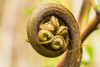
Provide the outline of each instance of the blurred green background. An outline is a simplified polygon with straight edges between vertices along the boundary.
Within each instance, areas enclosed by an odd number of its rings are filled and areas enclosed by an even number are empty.
[[[50,0],[0,0],[0,67],[55,67],[63,55],[60,56],[55,58],[47,58],[40,55],[32,48],[30,44],[25,41],[26,25],[29,17],[33,10],[37,7],[43,4],[48,3],[57,3],[62,5],[71,11],[78,22],[78,18],[82,4],[83,0]],[[83,56],[81,64],[81,67],[100,67],[100,43],[99,45],[100,39],[100,29],[98,29],[96,30],[88,36],[88,38],[84,41],[83,45]],[[80,30],[82,31],[93,18],[95,15],[95,13],[92,7],[89,8],[90,11],[84,20],[83,29]],[[100,0],[94,0],[99,10],[100,10]],[[86,45],[88,46],[85,46]]]

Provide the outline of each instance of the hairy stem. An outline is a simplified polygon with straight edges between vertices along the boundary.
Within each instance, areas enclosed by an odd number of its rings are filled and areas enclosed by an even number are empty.
[[[90,23],[90,25],[89,23],[85,30],[81,33],[81,41],[83,42],[89,35],[90,34],[95,30],[100,21],[100,16],[96,16]]]
[[[90,12],[91,4],[90,5],[89,0],[83,0],[82,8],[81,8],[78,21],[80,26],[80,31],[82,32],[83,31],[85,26],[86,26],[86,22],[88,22],[89,12]]]

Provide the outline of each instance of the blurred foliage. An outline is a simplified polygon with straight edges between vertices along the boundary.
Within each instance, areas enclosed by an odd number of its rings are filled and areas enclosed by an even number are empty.
[[[97,6],[97,7],[100,11],[100,1],[98,1]]]
[[[88,67],[88,66],[91,62],[93,59],[93,57],[92,46],[85,46],[87,47],[83,47],[83,51],[84,51],[83,53],[83,57],[81,63],[83,66],[82,67],[86,66],[85,67],[87,66]]]
[[[36,7],[32,7],[34,8],[29,8],[24,11],[24,13],[28,15],[29,16]]]
[[[47,58],[45,56],[43,62],[44,60],[44,67],[55,67],[59,60],[62,56],[61,54],[61,56],[54,58]]]
[[[98,4],[97,7],[100,11],[100,4]]]

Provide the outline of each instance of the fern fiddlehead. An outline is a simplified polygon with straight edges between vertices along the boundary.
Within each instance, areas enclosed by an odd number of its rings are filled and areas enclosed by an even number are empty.
[[[52,38],[54,36],[50,31],[42,29],[42,30],[39,31],[38,36],[41,41],[45,41]]]
[[[32,13],[28,21],[27,26],[27,32],[28,40],[34,49],[40,54],[47,57],[55,57],[60,55],[66,51],[67,50],[65,49],[70,50],[80,47],[78,46],[81,46],[81,42],[79,28],[77,23],[74,17],[68,9],[67,9],[63,6],[58,4],[52,3],[47,3],[49,4],[45,4],[35,9]],[[82,53],[81,48],[80,49],[70,52],[66,52],[66,56],[67,55],[65,59],[66,59],[66,62],[71,62],[69,63],[65,63],[63,67],[67,66],[68,67],[78,67],[80,63]],[[79,59],[79,61],[76,60]]]
[[[60,49],[64,44],[66,44],[66,43],[63,37],[65,37],[64,35],[68,35],[68,28],[66,26],[59,26],[59,22],[58,19],[55,16],[52,16],[50,17],[50,21],[47,21],[47,22],[41,25],[40,25],[41,27],[40,27],[40,30],[38,34],[38,37],[39,37],[40,41],[42,41],[42,42],[40,42],[40,44],[44,44],[45,45],[48,44],[48,46],[50,46],[52,49],[57,50]],[[54,31],[50,32],[51,31],[49,28],[50,28],[50,26],[52,27],[53,25]],[[45,31],[43,26],[45,26],[46,27],[46,30]],[[56,32],[56,35],[54,36],[53,33]],[[49,22],[49,23],[48,22]],[[47,28],[48,28],[48,29]],[[57,32],[56,31],[57,31]],[[63,37],[62,36],[63,36]]]

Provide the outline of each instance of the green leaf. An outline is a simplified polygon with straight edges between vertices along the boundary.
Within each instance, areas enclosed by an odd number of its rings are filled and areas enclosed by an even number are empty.
[[[91,58],[93,58],[93,54],[92,47],[90,46],[86,46],[86,49],[89,54]]]
[[[32,12],[36,7],[32,7],[34,8],[30,8],[25,10],[25,14],[30,15]]]

